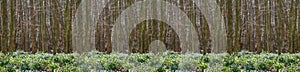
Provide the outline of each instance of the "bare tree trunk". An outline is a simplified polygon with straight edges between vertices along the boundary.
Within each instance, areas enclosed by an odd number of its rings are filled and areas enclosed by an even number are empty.
[[[245,0],[244,3],[243,11],[244,10],[243,12],[244,16],[244,22],[243,20],[244,24],[244,34],[245,36],[243,42],[244,40],[243,44],[243,48],[246,50],[249,50],[253,48],[250,47],[252,43],[251,42],[251,38],[250,40],[252,33],[251,35],[252,31],[250,27],[251,25],[251,18],[250,20],[251,16],[251,13],[250,15],[251,11],[251,5],[252,7],[251,2],[250,4],[248,0]]]
[[[290,28],[289,33],[289,42],[290,40],[289,45],[289,51],[290,53],[294,53],[295,49],[294,50],[295,46],[293,45],[297,45],[295,43],[295,37],[296,27],[296,23],[297,19],[296,21],[297,17],[296,19],[297,15],[296,17],[297,10],[296,5],[298,5],[294,3],[297,2],[295,0],[291,0],[291,6],[289,16],[290,16],[289,19],[290,21],[289,30]]]
[[[24,49],[26,52],[30,52],[32,47],[29,45],[33,44],[29,41],[31,40],[30,37],[30,15],[31,17],[30,13],[29,2],[26,2],[25,0],[24,5],[24,14],[25,14],[23,18],[24,20],[23,19],[24,23],[25,24],[23,24],[25,28],[24,29]]]
[[[16,15],[15,16],[16,10],[15,12],[16,8],[16,0],[10,0],[11,2],[11,21],[10,32],[11,30],[10,35],[10,50],[8,51],[15,51],[16,49],[16,41],[15,43],[16,39],[15,41],[16,33],[16,28],[15,30],[16,24],[16,17],[15,19]]]
[[[2,42],[3,35],[2,33],[3,31],[2,32],[3,27],[2,29],[3,25],[3,12],[1,11],[3,11],[2,7],[3,9],[2,5],[3,7],[2,1],[4,0],[1,0],[0,2],[1,6],[0,4],[0,11],[1,9],[0,14],[0,42]],[[0,45],[0,52],[4,52],[2,50],[3,48],[2,43]]]
[[[271,21],[270,32],[270,39],[272,43],[271,47],[271,51],[274,53],[277,53],[278,51],[278,45],[276,41],[277,41],[278,37],[277,35],[278,31],[278,26],[277,28],[278,21],[278,17],[277,12],[274,11],[277,11],[276,2],[277,1],[273,0],[271,1],[270,2],[270,6],[269,6],[271,11],[270,14]]]
[[[2,36],[3,38],[2,31],[2,26],[3,28],[2,24],[3,25],[2,21],[3,23],[3,19],[2,16],[3,18],[2,7],[3,3],[2,5],[2,0],[0,2],[1,3],[0,8],[1,12],[0,13],[0,42],[2,42]],[[3,50],[2,45],[2,44],[0,44],[0,52],[2,52],[2,48]]]
[[[255,52],[256,51],[255,46],[255,39],[254,35],[255,31],[254,30],[255,26],[254,28],[255,22],[255,17],[254,19],[255,13],[254,15],[255,11],[254,7],[255,9],[254,5],[255,7],[255,5],[256,4],[251,1],[247,1],[250,2],[249,5],[250,3],[249,7],[250,7],[249,11],[250,15],[249,18],[250,16],[249,21],[249,25],[250,23],[248,30],[249,28],[249,33],[250,31],[249,36],[250,36],[249,39],[249,48],[251,52]]]
[[[256,47],[255,48],[258,53],[262,52],[261,41],[261,37],[260,24],[261,23],[260,20],[261,15],[260,17],[260,11],[259,6],[260,8],[259,3],[260,0],[255,0],[255,10],[256,8],[255,13],[255,20],[256,20],[255,24],[256,28],[255,26],[256,30],[256,35],[255,33],[256,37],[255,35],[256,39]]]
[[[45,48],[46,46],[45,51],[46,52],[51,52],[52,47],[53,49],[52,39],[53,41],[52,36],[53,38],[52,34],[53,30],[52,32],[51,22],[52,24],[51,20],[52,22],[51,17],[52,17],[51,14],[51,7],[52,9],[51,5],[50,0],[46,0],[48,1],[45,1],[46,5],[45,3],[46,9],[45,8],[46,12],[45,19],[46,17],[45,24],[45,31],[46,29],[45,33],[46,32],[45,36],[46,40],[45,38],[46,42]]]
[[[68,27],[71,27],[72,21],[72,5],[71,5],[73,1],[67,0],[66,3],[66,7],[64,15],[64,21],[65,25],[64,26],[65,30],[64,34],[65,34],[64,38],[65,42],[64,40],[65,43],[64,52],[69,52],[68,49],[70,49],[70,46],[69,46],[71,42],[69,42],[70,32],[69,34],[70,30],[69,32],[70,28]]]
[[[226,24],[226,28],[227,32],[226,30],[227,34],[227,45],[228,43],[227,47],[228,45],[227,49],[229,53],[232,53],[233,49],[233,40],[232,42],[233,38],[233,29],[232,31],[233,27],[232,29],[233,25],[233,21],[232,23],[233,17],[232,8],[231,4],[232,6],[232,0],[227,0],[226,5],[226,9],[225,13],[226,11],[225,17],[228,17],[224,20],[227,20]]]
[[[7,38],[8,40],[8,20],[7,5],[7,0],[2,0],[1,6],[2,4],[1,8],[2,7],[1,9],[3,10],[1,10],[2,14],[2,21],[3,19],[2,26],[1,30],[2,28],[2,35],[1,33],[2,37],[1,42],[2,49],[1,49],[3,53],[7,53],[8,42]]]
[[[58,1],[54,0],[52,0],[51,3],[52,6],[53,4],[52,13],[52,21],[50,21],[54,23],[52,24],[53,26],[53,32],[52,30],[53,34],[53,43],[52,41],[53,45],[53,50],[52,48],[53,52],[51,53],[57,53],[57,51],[59,47],[58,43],[59,39],[59,30],[60,32],[59,27],[59,23],[60,25],[59,20],[59,16],[60,14],[58,8],[59,10],[59,5]]]
[[[276,53],[281,53],[283,48],[284,32],[283,27],[284,29],[284,25],[283,16],[284,18],[283,13],[283,9],[282,11],[283,8],[282,1],[278,0],[274,1],[276,2],[276,6],[277,4],[279,8],[275,8],[278,10],[276,10],[277,12],[276,16],[277,15],[276,19],[277,18],[276,22],[277,21],[276,25],[278,25],[276,27],[278,28],[277,31],[278,29],[277,33],[278,31],[277,36],[278,36],[276,40],[278,49],[277,48],[278,52]]]
[[[39,3],[38,19],[39,28],[39,32],[38,41],[37,40],[38,44],[38,49],[39,47],[38,51],[45,51],[45,44],[46,40],[45,42],[45,36],[44,38],[45,34],[45,23],[46,25],[45,19],[46,15],[45,17],[45,7],[46,9],[45,5],[44,1],[45,2],[44,0],[40,0]]]
[[[35,20],[36,16],[35,5],[34,1],[35,2],[34,0],[30,0],[30,8],[31,6],[30,10],[31,16],[30,17],[31,23],[30,21],[31,25],[30,23],[31,27],[30,25],[31,33],[30,31],[31,35],[32,36],[30,36],[32,41],[30,42],[32,42],[31,46],[31,50],[33,53],[37,52],[36,43],[36,33],[35,28],[36,30],[35,26],[36,22]]]
[[[16,50],[21,50],[22,48],[23,43],[22,42],[22,24],[21,26],[22,22],[21,24],[22,18],[21,20],[22,16],[22,9],[23,5],[22,7],[22,2],[18,0],[17,3],[17,4],[16,8],[17,6],[16,11],[17,16],[16,14],[17,18],[17,23],[16,21],[17,25],[17,26],[16,30],[17,28],[16,37]]]
[[[271,47],[273,44],[271,38],[272,37],[271,32],[271,9],[270,5],[271,3],[270,2],[272,1],[266,0],[265,1],[264,6],[266,7],[263,16],[264,14],[264,21],[265,25],[264,32],[264,45],[263,43],[264,47],[264,51],[268,51],[272,52],[272,48]]]
[[[235,31],[235,37],[234,41],[235,39],[234,44],[234,51],[240,51],[241,49],[241,31],[242,33],[241,28],[242,24],[241,15],[241,6],[242,2],[240,0],[236,0],[236,5],[235,3],[236,9],[236,16],[235,20],[236,18]]]
[[[300,52],[300,1],[298,0],[296,0],[297,8],[297,12],[296,12],[298,17],[297,20],[298,21],[297,28],[298,28],[296,34],[297,32],[296,37],[297,39],[296,40],[297,44],[296,42],[297,48],[296,46],[297,50],[297,53]]]

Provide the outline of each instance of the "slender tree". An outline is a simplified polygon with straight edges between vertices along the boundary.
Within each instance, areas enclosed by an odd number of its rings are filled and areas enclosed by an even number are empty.
[[[272,47],[271,51],[274,52],[272,53],[278,52],[278,46],[276,40],[277,42],[278,35],[277,37],[278,30],[278,26],[277,28],[278,20],[277,22],[278,18],[277,12],[273,12],[277,10],[275,7],[276,3],[274,0],[273,0],[269,2],[272,2],[270,4],[271,10],[272,10],[270,14],[272,15],[270,15],[271,21],[271,22],[275,22],[272,24],[271,25],[270,31],[271,30],[273,30],[273,32],[270,32],[271,36],[270,37],[270,41],[271,39],[273,43],[271,44],[273,44]]]
[[[39,29],[39,33],[38,40],[39,38],[38,42],[39,46],[38,44],[39,49],[37,50],[41,51],[45,51],[45,44],[46,40],[45,42],[45,36],[44,38],[45,34],[45,23],[46,25],[45,18],[45,7],[46,9],[45,5],[44,1],[45,2],[44,0],[40,0],[39,3],[38,19]]]
[[[260,11],[259,6],[260,8],[259,1],[261,0],[255,0],[255,10],[256,8],[255,13],[255,19],[256,17],[255,21],[256,20],[255,24],[256,28],[255,26],[256,30],[256,37],[255,35],[256,39],[256,48],[254,49],[258,50],[256,51],[260,53],[262,51],[261,42],[261,32],[260,28],[261,30],[260,25],[261,21],[260,20],[261,16],[260,15]]]
[[[229,53],[232,53],[233,49],[233,41],[231,40],[233,40],[232,36],[233,38],[233,27],[232,29],[233,25],[233,20],[232,22],[233,18],[233,17],[232,13],[233,15],[232,9],[232,5],[231,7],[232,3],[232,0],[227,0],[226,3],[226,15],[224,16],[228,17],[224,20],[227,20],[226,25],[227,39],[227,45],[228,43],[227,47],[228,45],[227,49]]]
[[[254,30],[255,26],[254,28],[255,22],[255,18],[254,20],[255,13],[254,15],[255,11],[255,7],[254,9],[255,5],[255,3],[251,2],[253,1],[247,1],[251,3],[249,3],[249,7],[250,9],[249,10],[250,16],[248,16],[252,18],[249,18],[249,29],[248,27],[249,31],[249,49],[251,52],[255,52],[256,51],[255,46],[255,40],[254,35],[255,31]]]
[[[3,22],[2,27],[2,35],[1,33],[2,37],[1,42],[2,50],[1,48],[2,52],[6,53],[7,51],[8,43],[8,39],[7,41],[8,37],[8,14],[9,16],[7,9],[7,0],[2,0],[1,6],[2,4],[1,8],[2,7],[1,9],[3,10],[1,10],[2,14],[2,22],[3,20],[2,24]]]
[[[297,5],[297,11],[296,9],[297,12],[296,13],[298,17],[297,20],[298,18],[298,25],[297,23],[298,29],[297,28],[298,33],[297,31],[295,35],[296,35],[296,42],[298,43],[294,43],[298,46],[296,46],[297,50],[297,53],[300,52],[300,1],[298,0],[296,0],[296,5],[297,3],[296,7]]]
[[[293,35],[294,40],[293,38],[294,43],[294,47],[292,48],[294,48],[294,52],[297,53],[299,52],[299,47],[300,45],[298,44],[299,42],[298,43],[299,39],[298,35],[299,33],[297,32],[299,32],[297,28],[297,26],[299,26],[299,24],[297,25],[298,24],[296,23],[300,23],[300,20],[296,20],[298,19],[297,16],[298,14],[299,16],[299,12],[298,12],[300,9],[299,10],[300,7],[297,6],[300,6],[300,2],[299,4],[300,1],[298,0],[293,1],[295,2],[294,8],[295,8],[294,14],[295,12],[294,16],[295,15],[294,19],[295,18],[294,22],[295,20],[294,31],[294,37]]]
[[[241,21],[241,26],[242,24],[241,31],[241,47],[240,45],[241,49],[239,50],[247,50],[247,44],[248,44],[246,40],[247,40],[247,29],[246,29],[248,24],[246,24],[247,17],[246,19],[247,14],[246,16],[245,13],[246,15],[248,10],[247,9],[247,1],[246,0],[242,0],[241,3],[241,11],[240,9],[241,13],[241,17],[240,15]]]
[[[235,20],[236,18],[235,32],[235,38],[234,41],[235,39],[234,44],[234,51],[240,51],[241,47],[240,43],[241,44],[240,40],[241,42],[241,28],[242,24],[241,15],[241,4],[242,4],[241,0],[236,0],[236,5],[235,3],[236,9],[235,11],[237,12],[235,12],[236,14],[235,18],[236,16]]]
[[[272,52],[272,47],[271,49],[272,44],[271,37],[273,37],[271,34],[271,29],[270,31],[271,27],[271,12],[270,14],[271,10],[270,12],[271,6],[270,8],[271,1],[267,0],[265,0],[265,3],[264,4],[266,8],[265,7],[266,10],[263,15],[264,15],[264,21],[265,25],[264,32],[264,42],[263,46],[264,44],[264,49],[265,51],[269,51]]]
[[[53,31],[52,36],[53,37],[52,39],[53,41],[52,40],[53,48],[51,53],[56,53],[58,49],[58,45],[59,31],[59,27],[58,29],[59,25],[59,16],[60,14],[58,8],[59,10],[59,4],[57,0],[51,0],[51,4],[53,8],[52,9],[51,15],[52,15],[51,21],[52,23],[52,28],[53,26],[52,33]]]
[[[51,17],[50,12],[51,7],[50,2],[50,0],[46,0],[44,4],[45,15],[40,18],[44,18],[46,19],[42,19],[42,23],[46,23],[44,25],[43,30],[45,30],[44,40],[45,39],[44,41],[46,42],[45,45],[44,51],[46,52],[50,52],[52,50],[50,49],[51,43],[51,36],[52,38],[51,33],[51,28],[49,23],[51,22],[49,22],[51,18],[49,17]]]
[[[21,22],[22,18],[21,20],[22,14],[22,2],[18,0],[17,1],[16,0],[17,4],[16,8],[17,6],[16,11],[16,17],[17,21],[16,24],[17,28],[15,29],[17,29],[16,36],[16,50],[20,50],[22,47],[22,40],[20,39],[24,38],[20,36],[22,36],[21,32],[22,34],[22,27]]]
[[[11,19],[10,34],[10,47],[9,51],[15,51],[16,49],[16,45],[15,47],[16,43],[15,41],[16,33],[16,28],[15,30],[16,24],[16,20],[15,16],[16,10],[15,12],[16,8],[16,0],[10,0],[11,2],[10,6],[11,4]]]
[[[83,0],[70,0],[70,2],[69,2],[71,6],[70,8],[69,6],[70,10],[69,8],[70,13],[68,13],[69,15],[68,14],[69,18],[68,16],[67,22],[68,21],[66,25],[67,25],[66,36],[67,38],[66,39],[67,41],[65,42],[67,42],[65,46],[66,46],[67,52],[73,52],[72,43],[72,26],[71,22],[72,24],[72,20],[75,16],[75,13],[73,12],[76,12],[82,1]],[[69,16],[70,14],[72,16]]]
[[[277,18],[276,16],[277,20],[276,18],[277,24],[276,23],[277,27],[276,25],[277,29],[278,27],[277,31],[278,29],[277,33],[278,31],[277,35],[278,37],[277,38],[277,42],[276,40],[277,44],[277,48],[278,46],[277,53],[281,53],[283,48],[283,40],[284,36],[283,32],[284,34],[283,26],[284,28],[284,25],[283,16],[284,18],[283,13],[283,7],[282,2],[283,1],[279,0],[274,1],[276,2],[276,6],[277,4],[279,8],[276,8],[276,10],[278,13],[277,14]]]
[[[31,34],[30,35],[32,44],[30,45],[32,46],[31,50],[33,53],[37,52],[36,43],[36,29],[35,31],[36,27],[35,24],[36,26],[36,15],[35,4],[35,0],[30,0],[30,5],[31,9],[30,7],[30,13],[31,13],[30,17],[31,23],[30,21],[31,25],[30,23],[31,27],[30,25],[31,33],[30,31]]]
[[[297,11],[296,13],[297,10],[295,2],[295,0],[291,0],[291,5],[289,14],[289,18],[290,24],[288,30],[289,28],[289,42],[290,40],[289,45],[289,52],[292,53],[293,53],[294,49],[294,44],[295,46],[294,42],[295,44],[295,40],[294,37],[295,39],[296,25],[296,20],[297,22],[296,18],[297,20],[296,16],[297,17],[296,15]]]
[[[72,26],[68,26],[72,24],[72,6],[71,8],[72,4],[73,1],[69,0],[66,1],[66,6],[64,14],[64,19],[65,25],[64,26],[65,30],[64,34],[65,32],[65,38],[64,36],[65,42],[64,40],[65,43],[64,52],[70,52],[67,50],[71,47],[69,46],[70,44],[69,40],[70,36],[69,38],[70,32],[69,34],[70,30],[69,32],[70,28],[68,28]]]
[[[24,30],[24,34],[23,32],[24,36],[24,44],[23,42],[24,45],[23,50],[27,52],[30,52],[31,50],[31,46],[29,45],[33,44],[29,41],[31,40],[30,37],[30,22],[31,24],[30,19],[30,15],[31,17],[30,12],[31,11],[29,7],[30,6],[30,2],[25,1],[23,2],[24,4],[24,8],[23,6],[24,10],[24,14],[23,18],[24,24],[23,25],[24,29],[23,27]]]
[[[3,15],[2,11],[3,11],[2,7],[3,5],[1,0],[0,2],[1,3],[0,8],[1,12],[0,13],[0,42],[2,42],[3,35],[2,33],[3,31],[2,32],[3,22],[2,24],[3,20]],[[0,48],[1,52],[0,50],[1,53],[3,48],[2,45],[3,44],[0,44]]]

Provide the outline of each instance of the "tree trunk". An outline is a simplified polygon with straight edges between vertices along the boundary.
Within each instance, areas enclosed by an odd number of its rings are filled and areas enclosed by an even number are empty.
[[[31,16],[30,14],[31,25],[30,23],[31,27],[30,26],[31,30],[31,41],[32,39],[31,43],[32,41],[31,47],[32,45],[31,49],[32,53],[33,53],[37,52],[36,43],[36,30],[34,29],[36,29],[35,25],[36,23],[36,19],[35,21],[36,17],[35,4],[35,2],[34,4],[35,0],[30,0],[30,8],[31,6],[30,10]]]
[[[16,17],[15,19],[16,15],[15,17],[16,10],[15,12],[16,8],[16,0],[10,0],[11,2],[11,21],[10,32],[11,30],[10,35],[10,50],[8,51],[15,51],[16,49],[16,44],[15,40],[16,34],[16,28],[15,30],[16,24]]]
[[[240,51],[241,49],[241,44],[240,46],[241,42],[241,31],[242,33],[241,28],[242,24],[241,15],[241,6],[242,2],[239,0],[237,0],[235,6],[236,4],[236,17],[235,32],[235,37],[234,41],[235,39],[234,44],[234,51],[237,52],[235,51]]]
[[[1,9],[3,10],[1,10],[2,14],[2,21],[3,19],[2,25],[2,29],[1,27],[2,31],[2,32],[1,36],[2,34],[1,43],[2,48],[1,46],[2,49],[1,49],[3,53],[6,53],[8,48],[8,39],[7,41],[8,37],[8,15],[9,15],[7,11],[7,0],[2,0],[1,6],[2,4],[1,8],[2,7]]]
[[[260,8],[259,1],[261,0],[255,0],[255,10],[256,8],[255,13],[256,14],[255,17],[256,23],[255,21],[256,31],[256,37],[255,35],[256,39],[256,48],[255,48],[258,53],[262,52],[261,41],[261,36],[260,23],[261,23],[260,19],[261,15],[260,17],[260,11],[259,6]]]
[[[233,35],[233,29],[232,31],[233,27],[232,29],[233,25],[233,20],[232,22],[233,18],[232,8],[231,4],[232,6],[232,0],[227,0],[226,5],[226,12],[225,10],[226,14],[225,16],[228,17],[224,20],[227,20],[226,24],[226,28],[227,32],[226,30],[227,34],[227,43],[228,44],[227,47],[228,45],[227,50],[229,53],[232,53],[233,49],[233,43],[232,39]]]

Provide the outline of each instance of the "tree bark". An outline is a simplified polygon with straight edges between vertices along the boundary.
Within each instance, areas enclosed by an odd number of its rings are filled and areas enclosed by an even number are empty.
[[[1,9],[3,10],[1,10],[2,14],[2,22],[3,20],[2,25],[2,29],[1,27],[2,31],[2,35],[1,33],[2,36],[1,43],[2,48],[1,46],[2,49],[1,49],[3,53],[6,53],[8,48],[8,39],[7,41],[8,37],[8,14],[9,16],[7,9],[7,0],[2,0],[1,6],[2,4],[1,8],[2,7]]]
[[[16,10],[15,12],[16,8],[16,0],[10,0],[11,2],[11,21],[10,32],[11,30],[10,35],[10,50],[8,51],[15,51],[16,49],[16,44],[15,40],[16,34],[16,28],[15,30],[16,24],[16,17],[15,19],[16,15],[15,17]]]
[[[232,3],[232,0],[227,0],[226,5],[226,15],[224,16],[228,17],[224,20],[227,20],[226,24],[226,28],[227,32],[226,30],[227,34],[227,45],[228,43],[227,47],[228,45],[227,49],[229,53],[232,53],[233,49],[233,43],[232,38],[233,40],[232,36],[233,38],[233,29],[232,31],[233,27],[232,29],[233,25],[233,20],[232,22],[233,18],[232,11],[232,5],[231,7]]]
[[[239,0],[237,0],[235,6],[236,4],[236,17],[235,32],[235,37],[234,41],[235,39],[234,44],[234,51],[240,51],[241,49],[241,44],[240,46],[241,42],[241,31],[242,33],[241,28],[242,24],[241,15],[241,6],[242,2]]]
[[[259,1],[261,0],[255,0],[255,10],[256,8],[255,12],[256,16],[255,14],[255,20],[256,20],[255,24],[256,28],[255,26],[256,30],[256,37],[255,35],[256,39],[256,48],[255,48],[258,53],[262,52],[261,41],[261,29],[260,31],[261,27],[260,29],[260,23],[261,23],[260,19],[261,15],[260,17],[260,11],[259,6],[260,8]]]

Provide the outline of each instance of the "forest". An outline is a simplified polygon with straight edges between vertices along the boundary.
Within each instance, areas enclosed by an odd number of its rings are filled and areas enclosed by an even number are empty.
[[[85,20],[90,21],[89,24],[83,24],[89,22],[81,22],[82,25],[74,23],[76,22],[76,18],[81,16],[76,14],[77,9],[81,9],[84,5],[92,3],[91,6],[98,5],[108,6],[107,8],[118,6],[128,6],[139,0],[121,1],[111,1],[111,5],[102,3],[106,0],[97,1],[81,2],[86,4],[80,5],[81,0],[56,0],[51,1],[43,0],[39,1],[33,0],[24,0],[20,1],[16,0],[1,0],[1,11],[0,15],[1,27],[1,43],[0,47],[2,52],[12,52],[18,50],[31,51],[34,53],[38,51],[42,51],[54,53],[59,53],[64,52],[69,53],[74,51],[75,45],[73,44],[81,44],[81,47],[95,49],[99,51],[107,51],[111,50],[111,38],[114,22],[109,20],[115,20],[124,8],[124,7],[105,9],[101,12],[101,16],[107,16],[105,21],[103,17],[95,16],[100,14],[89,14],[92,16],[91,20]],[[226,34],[226,42],[217,45],[212,42],[218,42],[220,36],[212,37],[212,33],[219,34],[212,32],[209,26],[216,26],[208,24],[203,13],[196,12],[194,3],[193,5],[191,0],[186,1],[180,0],[166,0],[178,5],[178,7],[185,11],[196,27],[198,34],[200,47],[197,48],[200,50],[204,50],[204,52],[221,52],[223,51],[211,50],[214,47],[225,47],[227,52],[235,52],[243,50],[255,51],[259,52],[266,51],[279,53],[286,52],[294,53],[299,52],[299,35],[299,21],[300,19],[299,0],[284,0],[280,1],[272,0],[247,0],[243,1],[237,0],[216,0],[215,2],[219,7],[222,17]],[[75,30],[76,26],[95,27],[93,28],[86,28],[82,31],[74,32],[79,29]],[[154,30],[146,29],[151,27],[139,26],[140,32],[145,31],[156,31]],[[87,37],[85,43],[81,42],[77,43],[81,39],[75,39],[78,37]],[[149,43],[141,44],[133,45],[139,48],[149,45]],[[87,11],[98,11],[93,8],[88,8],[82,12],[88,14]],[[167,38],[168,35],[172,35],[175,33],[166,33],[160,38]],[[153,28],[168,28],[164,30],[173,30],[167,27],[150,26]],[[146,41],[144,36],[135,42]],[[86,36],[81,36],[76,34],[83,34]],[[157,10],[157,12],[162,12],[162,7],[161,10]],[[105,12],[114,14],[110,16],[112,14],[105,14]],[[175,37],[173,35],[168,38]],[[174,41],[169,40],[169,43]],[[83,31],[90,31],[91,32],[85,32]],[[184,42],[184,39],[180,40]],[[106,23],[111,22],[113,23]]]
[[[64,70],[69,71],[84,71],[85,66],[91,67],[88,69],[120,71],[137,70],[139,67],[145,70],[155,71],[182,70],[190,70],[202,72],[205,71],[230,71],[253,70],[259,70],[277,72],[281,70],[285,71],[289,70],[294,71],[300,71],[300,64],[295,62],[300,62],[300,57],[298,53],[300,52],[300,0],[0,0],[0,71],[32,70],[45,71],[60,71]],[[83,63],[84,59],[95,59],[94,61],[97,65]],[[194,63],[193,67],[187,67],[190,62],[185,62],[187,58],[191,59]],[[37,60],[40,58],[44,59],[41,61]],[[117,55],[124,55],[124,58]],[[220,67],[224,69],[215,69]],[[91,57],[85,58],[86,55]],[[204,61],[207,59],[211,61]]]

